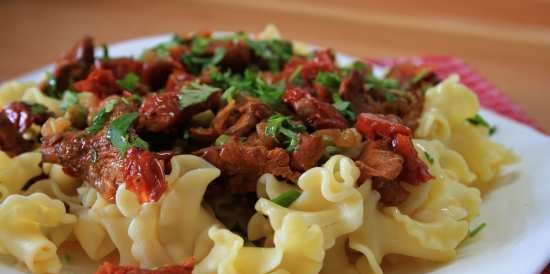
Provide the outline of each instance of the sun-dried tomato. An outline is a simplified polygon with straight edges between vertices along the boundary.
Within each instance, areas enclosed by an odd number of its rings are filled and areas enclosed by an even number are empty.
[[[94,274],[191,274],[194,267],[194,260],[190,259],[182,264],[167,265],[154,269],[143,269],[133,266],[124,266],[116,265],[110,262],[104,262],[97,270]]]
[[[137,148],[131,148],[126,155],[124,169],[124,180],[128,189],[136,194],[140,202],[153,202],[158,200],[165,191],[167,187],[162,166],[161,165],[159,160],[155,157],[154,153]]]
[[[112,71],[103,69],[94,69],[88,76],[85,80],[79,81],[74,84],[75,90],[82,92],[89,92],[93,93],[97,96],[102,99],[111,95],[117,95],[122,94],[123,89],[117,84],[117,80],[114,75]]]

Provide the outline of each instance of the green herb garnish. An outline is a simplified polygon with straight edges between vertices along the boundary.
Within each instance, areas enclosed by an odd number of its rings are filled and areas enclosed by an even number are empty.
[[[391,92],[386,91],[383,93],[385,100],[391,102],[397,100],[397,96]]]
[[[351,121],[355,121],[356,116],[352,108],[351,103],[342,99],[338,91],[340,86],[341,81],[340,77],[336,73],[326,72],[321,72],[317,74],[315,81],[326,88],[330,92],[333,102],[333,106],[346,118]]]
[[[101,45],[102,51],[102,60],[109,60],[110,58],[109,54],[109,50],[107,44],[103,44]]]
[[[57,99],[61,98],[61,94],[60,93],[57,89],[57,81],[56,77],[52,74],[48,72],[46,75],[46,84],[44,89],[44,93],[49,97],[55,98]]]
[[[179,96],[179,100],[180,108],[183,109],[207,101],[210,96],[215,92],[219,91],[219,88],[213,87],[205,84],[201,84],[197,82],[192,82],[192,83],[182,88]]]
[[[40,115],[47,114],[49,113],[48,108],[41,104],[37,103],[30,103],[31,113],[33,115],[39,116]]]
[[[421,81],[422,80],[432,72],[430,70],[426,68],[423,68],[412,78],[411,83],[414,84],[415,84]]]
[[[226,102],[234,99],[234,97],[237,92],[237,90],[235,86],[231,86],[224,91],[222,95],[222,100],[223,98]]]
[[[115,148],[117,148],[122,155],[125,155],[129,148],[136,147],[144,149],[148,149],[148,144],[138,136],[129,136],[129,130],[131,126],[138,117],[140,113],[136,112],[131,112],[123,115],[112,121],[110,125],[107,133],[107,137],[111,142]]]
[[[118,99],[112,99],[107,102],[106,102],[104,106],[94,117],[91,124],[86,130],[87,133],[91,134],[95,134],[101,130],[104,126],[106,122],[110,112],[113,110],[114,106],[118,103]]]
[[[298,145],[298,134],[306,131],[305,126],[299,123],[292,121],[291,117],[282,115],[281,114],[277,114],[270,117],[267,121],[267,125],[265,129],[265,133],[270,136],[274,138],[285,146],[288,151],[294,151]],[[278,138],[284,135],[284,138]]]
[[[121,79],[116,81],[116,83],[124,89],[128,91],[134,91],[135,88],[138,83],[139,83],[140,79],[137,75],[131,72],[127,74]]]
[[[77,93],[70,90],[66,90],[68,91],[65,91],[62,98],[61,105],[60,104],[61,109],[66,110],[71,107],[79,104],[79,98]]]
[[[231,136],[230,135],[222,134],[215,140],[215,146],[217,147],[221,147],[225,145],[231,138]]]
[[[374,89],[378,90],[382,90],[395,89],[399,88],[399,83],[397,80],[389,78],[382,79],[378,78],[371,74],[365,78],[365,80],[367,84],[372,86]]]
[[[203,69],[207,67],[211,67],[216,65],[222,61],[225,55],[225,48],[219,47],[214,50],[214,54],[210,57],[206,56],[202,56],[194,54],[193,53],[184,55],[181,57],[181,61],[190,72],[196,75],[200,74],[203,70]]]
[[[191,41],[191,52],[196,55],[200,55],[204,53],[208,47],[209,44],[211,40],[210,38],[201,36],[194,36]]]
[[[156,57],[160,58],[161,59],[165,59],[169,57],[170,55],[170,50],[173,46],[174,47],[183,43],[183,39],[178,35],[174,34],[170,40],[166,42],[160,43],[149,50],[151,50],[155,53]],[[142,58],[143,56],[139,57]]]
[[[247,43],[252,49],[255,55],[261,58],[267,63],[268,67],[272,72],[276,72],[280,71],[283,65],[292,55],[293,50],[292,45],[290,42],[275,39],[271,40],[255,40],[247,39]]]
[[[326,145],[325,148],[322,158],[321,157],[321,162],[326,162],[331,156],[342,153],[342,149],[336,146],[332,145]]]
[[[254,87],[255,88],[249,91],[252,96],[257,97],[261,101],[269,105],[274,106],[281,104],[281,99],[285,91],[285,86],[282,82],[276,85],[270,85],[262,79],[260,77],[256,77]]]
[[[428,152],[424,151],[424,155],[426,159],[427,159],[429,163],[433,165],[434,163],[434,159]]]
[[[301,85],[305,84],[305,82],[301,75],[302,67],[301,65],[294,70],[289,79],[290,83],[291,83],[297,86],[301,86]]]
[[[498,129],[494,126],[491,126],[481,115],[477,114],[473,117],[465,119],[470,123],[475,126],[480,126],[485,127],[489,129],[489,135],[493,135],[496,131]]]
[[[469,231],[468,233],[468,237],[471,238],[475,237],[478,233],[486,227],[486,223],[482,223],[475,228],[474,229]]]
[[[343,100],[338,93],[333,93],[332,95],[333,103],[332,105],[346,118],[351,121],[355,121],[356,117],[355,113],[352,109],[351,103],[348,101]]]
[[[292,190],[287,191],[272,199],[272,203],[273,202],[283,207],[287,207],[287,208],[296,200],[300,197],[301,193],[300,191],[294,189],[290,189]]]
[[[285,90],[285,86],[283,82],[273,85],[271,85],[265,81],[253,70],[247,68],[242,75],[236,74],[231,74],[229,71],[222,73],[216,70],[210,72],[209,76],[212,82],[212,85],[221,89],[225,90],[222,98],[226,101],[232,100],[237,93],[244,92],[253,97],[257,98],[264,103],[273,106],[281,105],[281,99]]]
[[[340,76],[335,73],[329,72],[319,72],[316,77],[315,81],[327,89],[332,93],[337,93],[341,82]]]

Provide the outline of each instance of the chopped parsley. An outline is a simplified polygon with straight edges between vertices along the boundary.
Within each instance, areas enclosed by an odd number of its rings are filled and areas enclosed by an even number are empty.
[[[230,135],[222,134],[215,140],[215,146],[217,147],[221,147],[225,145],[231,138],[231,136]]]
[[[273,199],[271,201],[283,207],[287,207],[287,208],[296,200],[300,197],[301,193],[300,191],[295,189],[291,189],[281,194]]]
[[[434,163],[434,158],[426,151],[424,151],[424,155],[426,159],[427,159],[429,163],[433,165]]]
[[[181,57],[181,61],[190,72],[196,75],[200,74],[204,68],[214,66],[220,63],[223,59],[226,53],[225,48],[221,47],[217,47],[214,51],[213,55],[209,57],[207,56],[202,56],[202,54],[198,55],[193,53],[193,50],[190,54],[186,54]]]
[[[267,121],[267,125],[265,129],[265,133],[270,136],[274,138],[285,146],[288,151],[294,151],[299,143],[298,137],[299,133],[305,132],[306,130],[305,126],[299,123],[292,121],[290,116],[286,116],[279,114],[277,114],[270,117]],[[284,139],[279,137],[284,136]]]
[[[375,89],[378,90],[382,90],[395,89],[399,88],[399,83],[397,80],[389,78],[382,79],[378,78],[371,74],[365,78],[366,83],[371,86]]]
[[[134,91],[135,88],[138,83],[139,83],[140,79],[137,75],[131,72],[124,76],[124,78],[117,80],[116,83],[124,89],[128,91]]]
[[[384,97],[386,100],[387,101],[391,102],[397,100],[397,96],[394,94],[390,92],[387,91],[383,93]]]
[[[474,229],[469,231],[468,233],[468,237],[471,238],[475,237],[478,233],[486,227],[486,223],[481,223],[481,224],[474,228]]]
[[[414,84],[418,83],[419,82],[428,76],[431,72],[430,70],[426,68],[422,68],[411,80],[411,83]]]
[[[250,90],[250,94],[255,97],[256,97],[261,101],[269,105],[274,106],[281,104],[281,99],[285,91],[285,87],[284,83],[280,83],[275,85],[270,85],[259,77],[256,77],[254,87],[254,89]]]
[[[237,92],[237,88],[235,86],[231,86],[225,90],[222,95],[222,99],[226,100],[224,101],[229,101],[234,99],[234,97]]]
[[[109,50],[107,44],[103,44],[101,45],[102,51],[102,59],[105,60],[109,60],[110,58],[109,54]]]
[[[125,155],[129,148],[134,147],[144,149],[148,149],[148,144],[142,139],[138,136],[129,134],[129,130],[131,126],[138,117],[139,116],[138,112],[131,112],[123,115],[112,121],[110,125],[107,133],[107,137],[111,142],[115,148],[117,148],[122,155]]]
[[[57,81],[56,77],[52,74],[48,72],[46,75],[46,84],[44,89],[44,93],[49,97],[60,99],[61,97],[61,95],[57,87]]]
[[[301,75],[302,67],[301,65],[294,70],[289,79],[290,83],[295,84],[293,85],[299,86],[303,85],[305,82]]]
[[[243,75],[236,74],[232,74],[229,72],[222,73],[218,71],[214,71],[209,74],[209,76],[212,81],[212,85],[225,90],[222,98],[227,101],[232,100],[237,93],[244,92],[249,95],[257,98],[264,103],[273,106],[281,105],[281,99],[285,90],[285,86],[283,82],[272,85],[263,80],[256,72],[250,69],[244,71]]]
[[[325,148],[324,152],[321,159],[322,162],[326,162],[328,159],[334,155],[343,153],[342,152],[342,149],[336,146],[332,145],[326,145]]]
[[[488,130],[489,128],[489,135],[493,135],[496,131],[498,129],[494,126],[491,126],[481,115],[477,114],[473,117],[465,119],[470,123],[475,126],[479,126],[486,127]]]
[[[346,118],[351,121],[355,121],[356,116],[353,110],[350,102],[342,99],[338,91],[340,86],[341,80],[339,76],[335,73],[327,72],[321,72],[317,74],[315,81],[326,88],[330,92],[333,102],[333,106]]]
[[[68,91],[65,91],[62,98],[61,105],[60,104],[61,109],[66,110],[71,107],[79,104],[79,98],[77,93],[70,90],[66,90]]]
[[[184,109],[188,107],[196,105],[203,102],[207,101],[210,96],[215,92],[219,91],[219,88],[213,87],[205,84],[201,84],[197,82],[193,82],[187,86],[183,87],[179,95],[179,99],[180,109]]]
[[[155,46],[151,49],[150,50],[154,52],[156,56],[157,57],[161,59],[165,59],[169,57],[170,55],[170,50],[173,46],[174,47],[183,43],[183,39],[178,35],[174,34],[170,40],[166,42],[160,43]]]
[[[270,40],[255,40],[247,39],[247,43],[252,49],[255,55],[261,58],[266,62],[268,67],[272,72],[276,72],[280,71],[285,62],[292,57],[293,49],[291,42],[274,39]]]
[[[191,41],[191,52],[196,55],[200,55],[204,53],[208,47],[209,44],[211,40],[210,38],[202,36],[194,36]]]
[[[107,102],[106,102],[104,106],[94,117],[91,124],[87,129],[86,127],[86,132],[90,134],[95,134],[101,130],[104,126],[106,122],[110,112],[112,112],[114,106],[118,103],[118,99],[112,99]]]
[[[318,83],[329,90],[332,93],[337,93],[341,82],[340,76],[335,73],[329,72],[319,72],[316,77],[314,81]]]
[[[48,109],[44,105],[37,103],[30,103],[31,113],[32,115],[36,115],[37,116],[47,114],[49,113]]]

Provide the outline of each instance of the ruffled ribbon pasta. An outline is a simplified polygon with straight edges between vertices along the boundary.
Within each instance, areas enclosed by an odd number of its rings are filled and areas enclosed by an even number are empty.
[[[10,196],[0,204],[0,248],[0,253],[9,254],[24,262],[27,267],[34,273],[58,273],[61,269],[62,265],[56,253],[57,249],[56,243],[46,237],[56,238],[57,245],[62,242],[67,238],[57,237],[50,235],[45,235],[44,231],[72,224],[76,221],[75,216],[65,213],[65,207],[61,201],[52,199],[41,193],[36,193],[29,196],[13,195]],[[70,231],[70,227],[65,227],[65,231]],[[68,236],[67,232],[62,234]]]
[[[206,209],[201,206],[203,195],[209,183],[219,175],[220,171],[201,158],[191,155],[180,155],[171,158],[172,171],[166,178],[169,186],[168,190],[158,202],[140,204],[135,194],[127,190],[124,185],[120,186],[116,194],[116,204],[111,204],[104,200],[95,190],[88,186],[79,189],[84,206],[79,212],[79,220],[75,227],[75,235],[88,255],[94,259],[100,259],[115,249],[120,253],[120,263],[124,265],[138,265],[145,268],[151,268],[169,264],[178,263],[192,256],[199,260],[205,257],[212,245],[207,235],[208,228],[219,223]]]
[[[489,139],[489,129],[486,127],[473,125],[466,120],[475,116],[480,110],[479,102],[475,94],[465,86],[459,83],[458,75],[453,75],[434,87],[427,90],[425,98],[424,111],[421,117],[419,126],[415,133],[416,138],[439,140],[452,149],[461,154],[476,177],[475,183],[478,187],[485,185],[498,175],[502,166],[517,161],[517,157],[503,146]]]

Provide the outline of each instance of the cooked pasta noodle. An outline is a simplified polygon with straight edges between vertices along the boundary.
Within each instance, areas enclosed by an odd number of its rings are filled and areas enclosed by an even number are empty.
[[[79,222],[75,227],[75,233],[79,241],[89,256],[94,259],[100,259],[112,251],[115,246],[121,258],[121,264],[128,265],[137,265],[150,268],[181,261],[186,258],[193,256],[198,259],[203,258],[208,251],[210,242],[206,235],[208,228],[213,225],[219,223],[201,205],[203,193],[210,182],[219,175],[219,171],[199,157],[188,155],[174,156],[171,161],[172,171],[167,177],[170,189],[160,201],[141,205],[137,200],[135,194],[125,189],[124,185],[118,188],[116,199],[116,204],[110,204],[88,186],[82,187],[79,191],[81,195],[85,209],[79,211]],[[101,235],[101,241],[88,238],[94,235]]]
[[[420,124],[415,133],[417,137],[425,139],[438,139],[462,155],[469,167],[476,176],[475,184],[481,186],[494,179],[499,173],[502,166],[517,161],[517,157],[502,145],[488,139],[489,131],[487,127],[473,125],[467,119],[474,117],[480,109],[478,100],[474,93],[465,86],[459,83],[458,75],[454,75],[426,92],[425,109],[420,119]]]
[[[58,245],[65,240],[68,235],[66,226],[75,222],[75,216],[71,215],[65,213],[65,208],[62,202],[52,199],[45,195],[40,193],[36,193],[29,196],[11,195],[0,204],[0,241],[1,251],[6,252],[11,255],[24,262],[27,267],[35,273],[58,273],[61,268],[61,263],[56,253]],[[48,239],[43,233],[44,229],[48,230],[52,238],[53,242]],[[60,227],[64,230],[60,233],[56,233],[55,229]]]

